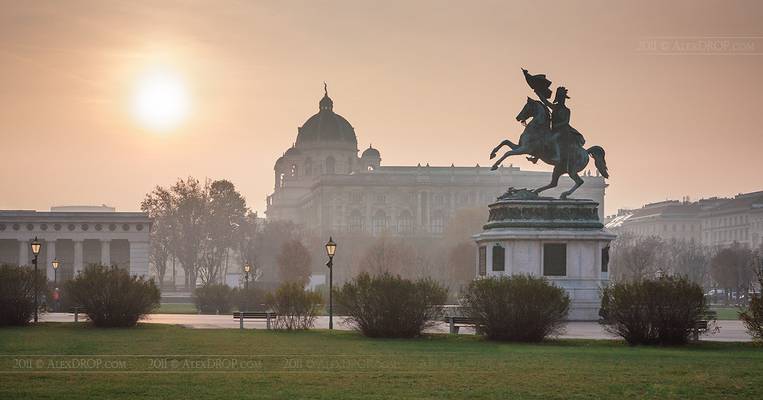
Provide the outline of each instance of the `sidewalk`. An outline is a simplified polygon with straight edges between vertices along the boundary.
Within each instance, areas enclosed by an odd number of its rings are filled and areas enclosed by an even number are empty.
[[[148,319],[141,322],[163,324],[180,325],[188,328],[199,329],[239,329],[239,321],[230,315],[165,314],[151,314]],[[747,333],[741,321],[718,321],[719,333],[703,336],[701,340],[729,342],[747,342],[752,340]],[[569,322],[566,327],[566,332],[559,338],[592,339],[614,339],[615,337],[605,332],[597,322]],[[41,322],[74,322],[74,316],[70,313],[46,313],[41,316]],[[266,329],[266,321],[245,320],[245,329]],[[321,329],[328,329],[328,317],[322,316],[317,318],[314,328]],[[444,323],[440,323],[426,332],[432,333],[448,333],[448,326]],[[344,317],[334,317],[334,328],[340,330],[350,330],[343,322]],[[470,328],[461,328],[461,334],[473,334],[474,330]],[[81,314],[80,321],[85,319]]]

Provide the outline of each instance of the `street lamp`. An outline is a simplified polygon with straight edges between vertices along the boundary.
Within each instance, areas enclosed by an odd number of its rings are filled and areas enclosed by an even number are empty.
[[[249,288],[248,287],[249,275],[251,270],[251,266],[249,263],[245,263],[243,267],[245,274],[245,289]]]
[[[36,236],[30,244],[31,250],[33,254],[34,274],[33,282],[34,288],[34,322],[37,323],[38,321],[38,298],[39,294],[38,279],[38,256],[40,252],[41,248],[41,244]]]
[[[244,309],[249,308],[247,307],[248,299],[248,289],[249,275],[251,270],[251,266],[248,262],[246,263],[245,263],[243,267],[245,274],[245,283],[244,304]],[[242,312],[246,310],[241,310]]]
[[[57,280],[57,269],[58,269],[60,265],[60,261],[56,258],[52,261],[52,266],[54,270],[54,289],[55,311],[58,312],[59,310],[59,302],[60,294],[58,293]]]
[[[332,296],[333,292],[333,259],[337,246],[331,236],[329,240],[325,245],[327,256],[330,258],[326,265],[329,269],[329,329],[332,330],[333,328],[333,300]]]
[[[54,259],[52,262],[52,267],[54,270],[54,286],[58,285],[57,284],[57,269],[58,269],[60,265],[60,261],[58,259]]]

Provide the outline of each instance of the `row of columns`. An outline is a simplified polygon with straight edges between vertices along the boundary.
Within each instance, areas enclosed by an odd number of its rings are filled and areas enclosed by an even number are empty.
[[[44,240],[46,257],[45,264],[47,278],[53,281],[55,273],[52,266],[52,262],[56,257],[56,240]],[[75,275],[84,268],[84,240],[73,240],[74,247],[73,262],[73,271]],[[30,240],[19,240],[19,265],[31,265],[30,252]],[[101,259],[100,261],[102,265],[111,265],[110,248],[110,240],[100,240],[101,246]],[[42,260],[38,260],[38,267],[41,267]],[[132,244],[130,245],[132,254]]]

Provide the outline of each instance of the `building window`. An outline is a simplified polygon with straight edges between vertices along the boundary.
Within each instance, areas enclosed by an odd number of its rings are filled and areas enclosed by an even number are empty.
[[[545,243],[543,251],[543,276],[566,276],[566,244],[554,243]]]
[[[350,201],[353,202],[361,202],[362,200],[362,193],[360,192],[351,192],[350,195]]]
[[[443,233],[444,229],[445,220],[444,216],[442,212],[437,212],[432,216],[431,225],[431,229],[432,233],[434,233],[438,234]]]
[[[406,234],[413,233],[413,218],[410,212],[406,210],[401,213],[399,217],[398,225],[398,229],[399,233]]]
[[[484,246],[480,246],[478,250],[478,258],[479,256],[478,267],[479,271],[478,272],[480,276],[485,276],[486,274],[486,247]]]
[[[333,157],[329,156],[326,160],[326,173],[329,174],[335,174],[335,160]]]
[[[310,158],[307,158],[305,162],[304,172],[306,176],[310,176],[313,174],[313,170],[312,161]]]
[[[601,272],[608,272],[609,255],[610,247],[609,245],[608,245],[601,250]]]
[[[497,272],[505,271],[505,248],[500,245],[495,245],[492,249],[492,271]]]
[[[372,222],[372,233],[375,235],[379,235],[385,231],[387,223],[386,218],[386,214],[381,209],[374,214]]]
[[[352,232],[358,232],[362,231],[363,227],[363,222],[362,217],[359,211],[355,210],[350,213],[349,219],[349,230]]]

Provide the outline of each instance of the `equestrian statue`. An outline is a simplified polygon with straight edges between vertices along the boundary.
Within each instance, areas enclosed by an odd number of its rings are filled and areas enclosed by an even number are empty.
[[[548,189],[556,187],[560,176],[567,173],[576,184],[570,189],[562,193],[560,198],[565,199],[581,186],[585,181],[577,174],[588,165],[589,156],[593,158],[596,168],[605,179],[609,177],[605,159],[605,150],[599,146],[584,148],[585,140],[582,134],[570,125],[570,110],[566,105],[568,91],[564,86],[557,87],[553,102],[548,101],[551,97],[551,83],[544,74],[530,75],[526,69],[522,69],[526,81],[539,100],[528,97],[525,105],[516,118],[525,128],[517,144],[507,139],[494,148],[490,155],[491,159],[495,158],[499,150],[507,145],[510,149],[494,163],[491,170],[496,170],[507,157],[514,155],[528,155],[527,159],[534,163],[540,160],[554,167],[550,184],[536,189],[532,192],[537,194]]]

